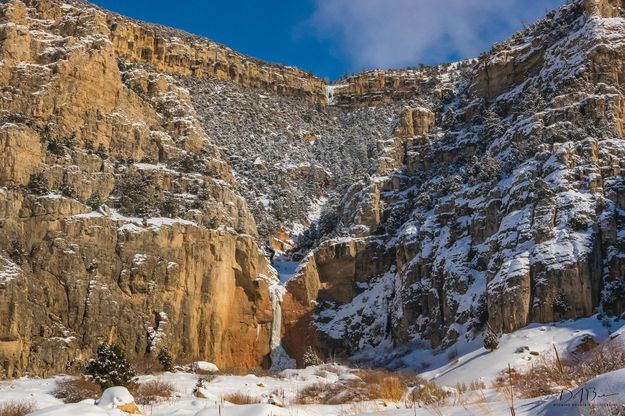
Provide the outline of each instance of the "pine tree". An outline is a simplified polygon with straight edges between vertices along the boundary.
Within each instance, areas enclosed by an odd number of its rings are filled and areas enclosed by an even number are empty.
[[[48,186],[48,182],[45,176],[41,173],[32,173],[30,177],[27,187],[30,192],[37,195],[43,195],[49,192]]]
[[[117,345],[102,343],[97,350],[96,357],[89,360],[85,366],[85,373],[93,378],[93,380],[97,383],[104,389],[115,386],[127,386],[135,375],[135,371],[127,361],[123,352]]]
[[[497,335],[491,331],[488,331],[484,337],[484,348],[488,349],[491,353],[492,352],[497,349],[499,345],[499,341]]]
[[[303,363],[305,367],[321,365],[323,362],[316,352],[312,347],[313,346],[309,346],[303,356]]]
[[[86,202],[86,205],[93,209],[93,210],[97,210],[100,207],[101,203],[101,198],[100,194],[98,190],[95,190]]]
[[[173,368],[172,357],[170,353],[167,348],[168,347],[162,347],[159,352],[157,357],[160,364],[161,364],[163,371],[168,371],[168,372],[172,371]]]

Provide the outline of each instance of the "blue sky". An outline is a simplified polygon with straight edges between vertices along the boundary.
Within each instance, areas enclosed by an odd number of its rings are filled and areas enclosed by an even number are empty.
[[[492,43],[505,39],[525,24],[531,23],[565,0],[237,0],[223,1],[203,0],[181,0],[176,2],[160,0],[92,0],[98,5],[131,17],[175,27],[210,38],[243,53],[269,61],[293,65],[330,79],[336,79],[346,72],[356,72],[364,69],[401,67],[446,62],[475,56],[488,49]]]

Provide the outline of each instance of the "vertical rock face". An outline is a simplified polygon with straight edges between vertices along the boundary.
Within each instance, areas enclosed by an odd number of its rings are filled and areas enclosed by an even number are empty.
[[[262,365],[270,351],[269,336],[272,314],[268,288],[273,272],[255,243],[256,225],[239,193],[230,168],[200,126],[187,93],[165,74],[119,62],[117,49],[110,39],[108,16],[96,9],[46,1],[24,3],[16,0],[0,5],[0,81],[2,97],[0,101],[0,293],[0,375],[15,377],[27,372],[42,375],[61,372],[84,361],[101,341],[119,343],[132,359],[141,359],[165,345],[181,360],[208,359],[222,366],[254,367]]]
[[[430,109],[420,107],[415,109],[409,108],[404,109],[400,116],[398,125],[395,131],[396,136],[403,139],[412,137],[425,135],[431,131],[435,125],[435,115]]]

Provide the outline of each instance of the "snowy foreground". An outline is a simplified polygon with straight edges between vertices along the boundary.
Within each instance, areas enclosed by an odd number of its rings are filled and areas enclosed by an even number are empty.
[[[548,354],[555,347],[564,354],[577,346],[585,334],[600,342],[619,337],[624,329],[622,321],[601,321],[594,317],[548,325],[532,325],[502,338],[499,349],[491,353],[470,343],[456,345],[458,355],[451,359],[448,351],[437,355],[427,351],[416,352],[407,358],[413,362],[429,360],[431,367],[421,374],[424,378],[435,381],[451,393],[444,406],[425,406],[413,409],[408,401],[396,402],[375,401],[335,405],[319,404],[295,405],[297,395],[302,389],[317,383],[330,384],[341,383],[354,378],[356,370],[337,365],[326,365],[297,370],[287,370],[272,376],[244,376],[222,375],[210,376],[197,394],[198,379],[205,376],[182,372],[140,376],[136,382],[141,383],[156,380],[172,384],[175,392],[172,398],[150,405],[137,407],[144,415],[209,416],[291,416],[396,415],[401,416],[450,415],[510,415],[510,404],[504,393],[493,388],[493,381],[509,363],[520,371],[529,367],[536,358]],[[617,415],[614,404],[625,404],[625,369],[601,375],[574,390],[532,399],[515,399],[514,407],[517,416]],[[0,382],[0,406],[6,402],[32,402],[38,410],[32,416],[72,416],[125,415],[117,408],[132,409],[134,400],[123,387],[105,391],[100,401],[87,400],[78,404],[65,405],[52,395],[58,381],[64,380],[66,375],[47,379],[24,378],[17,380]],[[224,402],[223,397],[234,393],[241,393],[252,397],[261,403],[246,405],[237,405]],[[481,381],[485,387],[460,394],[453,388],[458,383],[468,383]]]

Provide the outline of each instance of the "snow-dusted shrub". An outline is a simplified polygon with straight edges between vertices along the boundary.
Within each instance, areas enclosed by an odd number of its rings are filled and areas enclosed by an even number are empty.
[[[150,173],[140,172],[125,173],[120,179],[117,184],[115,193],[119,197],[120,211],[125,214],[130,215],[136,215],[142,217],[153,217],[159,215],[160,199],[160,195],[156,188],[154,176]]]
[[[602,305],[604,305],[605,310],[609,312],[618,311],[621,307],[625,301],[625,279],[622,278],[607,282],[606,281],[604,288],[602,292]]]
[[[163,200],[160,207],[160,214],[163,216],[173,218],[177,217],[179,215],[181,206],[180,202],[175,196],[171,194],[167,194],[167,195]]]
[[[60,193],[64,196],[68,198],[76,198],[77,194],[75,187],[70,184],[66,182],[64,182],[60,185],[59,189]]]
[[[522,373],[513,368],[502,372],[498,375],[493,386],[498,390],[509,390],[511,383],[514,391],[518,392],[522,397],[527,398],[538,397],[554,393],[563,387],[571,387],[574,383],[574,377],[569,366],[565,360],[557,361],[554,354],[548,354],[539,357],[534,363],[528,371]]]
[[[483,340],[484,348],[485,348],[492,352],[493,351],[497,349],[499,345],[499,341],[497,335],[491,331],[488,331],[485,335]]]
[[[64,156],[66,153],[66,151],[72,149],[75,145],[75,137],[66,138],[62,139],[48,135],[43,134],[45,135],[41,138],[47,142],[47,151],[55,155],[60,156]]]
[[[18,240],[13,240],[15,241],[12,241],[10,249],[8,250],[9,256],[13,262],[17,264],[17,265],[21,265],[23,262],[22,258],[27,254],[23,247],[22,243]]]
[[[37,172],[30,175],[29,181],[27,185],[27,190],[32,193],[38,195],[43,195],[49,193],[48,183],[47,179],[41,172]]]
[[[298,392],[296,400],[297,404],[308,404],[323,403],[327,403],[328,392],[330,392],[332,386],[328,383],[323,383],[315,383],[305,387]]]
[[[96,210],[100,207],[101,203],[101,198],[100,194],[98,190],[97,190],[92,193],[92,195],[87,199],[86,204],[86,205],[90,207],[91,209]]]
[[[134,395],[137,404],[147,405],[168,399],[174,394],[174,388],[172,384],[163,381],[153,380],[140,384]]]
[[[625,342],[621,341],[617,338],[608,342],[608,344],[600,346],[587,352],[573,355],[569,360],[576,378],[584,382],[601,374],[614,371],[625,368]]]
[[[571,307],[567,297],[563,293],[559,293],[555,298],[552,305],[553,311],[561,316],[565,315],[565,314],[571,310]]]
[[[172,371],[173,367],[173,362],[171,354],[168,349],[167,347],[162,347],[159,352],[157,358],[162,367],[163,371]]]
[[[479,297],[475,313],[476,323],[476,329],[480,330],[484,328],[489,318],[488,303],[486,294],[483,294]]]
[[[565,356],[556,357],[555,353],[542,355],[534,363],[530,369],[522,373],[512,369],[512,382],[514,389],[520,393],[523,398],[530,398],[542,396],[560,391],[562,387],[574,388],[599,375],[625,368],[625,346],[622,341],[612,340],[606,344],[587,351],[578,352]],[[498,377],[495,384],[501,386],[510,385],[510,375],[506,371]]]
[[[312,347],[313,346],[309,346],[305,352],[302,359],[304,367],[315,366],[323,364],[322,360],[317,353]]]
[[[376,384],[369,384],[362,380],[355,379],[353,380],[344,380],[333,383],[329,383],[321,382],[306,386],[299,391],[296,398],[296,403],[303,404],[324,404],[333,405],[353,403],[361,403],[379,398],[379,386]]]
[[[77,403],[87,399],[97,399],[102,395],[102,390],[100,386],[92,380],[85,377],[77,377],[74,378],[58,381],[55,389],[53,393],[54,397],[62,400],[66,403]]]
[[[103,389],[115,386],[128,386],[135,375],[135,371],[126,359],[124,354],[119,346],[104,343],[98,347],[96,357],[89,360],[85,366],[85,373],[93,378],[94,381],[100,385]]]
[[[434,382],[428,381],[424,381],[423,383],[412,388],[408,394],[407,398],[413,407],[418,406],[423,406],[442,405],[449,394]]]

